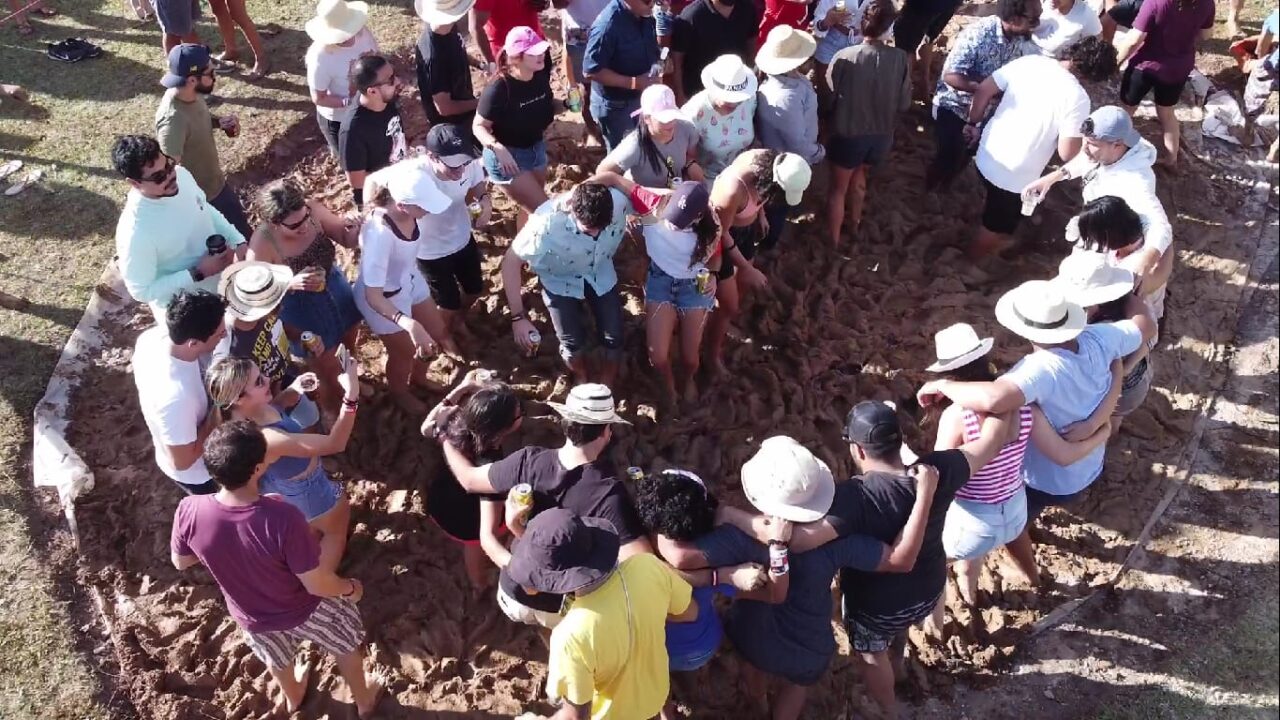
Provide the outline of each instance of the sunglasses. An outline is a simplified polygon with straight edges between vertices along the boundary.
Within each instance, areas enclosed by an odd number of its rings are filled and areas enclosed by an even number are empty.
[[[283,222],[279,223],[281,226],[290,231],[296,231],[299,229],[311,219],[311,213],[308,207],[306,211],[301,219],[294,223],[289,223]]]
[[[174,172],[175,168],[175,164],[171,156],[165,155],[166,161],[164,168],[149,175],[144,175],[139,179],[143,182],[149,182],[155,184],[161,184],[167,180]]]

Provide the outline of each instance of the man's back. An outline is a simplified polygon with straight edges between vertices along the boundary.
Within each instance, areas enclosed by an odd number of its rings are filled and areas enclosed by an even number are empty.
[[[202,459],[198,459],[192,466],[183,470],[177,469],[167,447],[187,445],[197,441],[200,427],[211,408],[204,385],[200,362],[180,360],[171,354],[172,345],[165,327],[155,326],[143,332],[138,338],[132,359],[133,373],[139,396],[139,405],[155,446],[155,462],[168,477],[189,485],[200,485],[211,479]]]
[[[203,98],[199,97],[189,102],[177,98],[176,91],[171,89],[165,93],[158,107],[155,120],[158,141],[163,151],[172,157],[181,158],[181,164],[190,171],[208,198],[215,198],[225,186],[225,176],[222,170],[214,137],[211,114]]]

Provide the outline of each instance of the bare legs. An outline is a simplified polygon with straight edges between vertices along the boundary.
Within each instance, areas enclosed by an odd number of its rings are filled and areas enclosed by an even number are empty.
[[[199,44],[200,39],[197,33],[193,32],[187,35],[175,35],[167,33],[162,33],[162,47],[165,54],[166,58],[173,48],[184,43],[190,43]]]
[[[697,386],[695,377],[700,365],[699,356],[708,310],[689,310],[680,315],[673,305],[653,303],[646,306],[647,321],[646,332],[650,361],[661,378],[668,398],[674,400],[677,394],[675,375],[670,356],[671,343],[678,325],[680,333],[681,363],[685,381],[681,395],[685,402],[696,400]]]
[[[545,191],[545,170],[533,172],[522,172],[515,177],[511,183],[499,186],[519,207],[517,222],[517,232],[523,227],[528,218],[528,214],[536,210],[547,198]]]
[[[210,0],[210,7],[217,21],[219,32],[225,49],[218,59],[232,61],[238,58],[236,31],[237,27],[242,30],[254,56],[254,65],[247,77],[251,79],[263,76],[269,70],[269,62],[260,36],[253,21],[247,11],[245,0]]]
[[[380,337],[387,351],[386,372],[386,381],[393,400],[406,412],[415,417],[425,416],[429,408],[412,394],[409,389],[411,376],[415,371],[415,348],[408,333],[402,331]]]
[[[1174,106],[1166,107],[1157,105],[1156,109],[1159,122],[1161,126],[1163,144],[1167,154],[1163,162],[1170,167],[1176,166],[1180,145],[1180,124],[1176,116]]]
[[[885,717],[893,720],[897,718],[895,686],[895,668],[889,657],[892,647],[887,651],[875,653],[856,653],[855,657],[861,677],[869,695],[881,708]]]
[[[270,673],[280,686],[285,697],[287,709],[290,714],[296,712],[300,707],[305,697],[309,680],[310,668],[309,664],[301,664],[294,667],[282,668],[269,668]]]
[[[717,305],[707,325],[709,356],[712,372],[718,374],[724,372],[723,349],[729,326],[740,315],[741,299],[736,276],[717,282]]]
[[[1243,0],[1229,0],[1227,23],[1227,29],[1229,38],[1233,38],[1244,35],[1239,25],[1239,14],[1243,6]]]
[[[358,715],[362,720],[371,717],[379,701],[383,688],[376,680],[372,680],[366,676],[363,667],[363,653],[359,650],[335,658],[339,673],[347,684],[357,707]]]
[[[827,220],[829,232],[829,237],[832,247],[839,247],[846,210],[846,197],[849,192],[853,171],[829,162],[831,173],[831,184],[827,198]]]
[[[310,526],[320,533],[320,567],[336,572],[345,551],[350,518],[350,505],[346,492],[340,494],[336,505],[327,512],[310,521]]]
[[[464,561],[465,569],[473,590],[478,595],[483,593],[489,584],[488,568],[490,567],[489,560],[482,547],[477,544],[465,544],[463,548]]]

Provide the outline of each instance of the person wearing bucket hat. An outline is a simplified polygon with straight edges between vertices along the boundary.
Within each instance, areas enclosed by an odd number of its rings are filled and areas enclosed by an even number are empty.
[[[818,141],[818,104],[816,92],[806,73],[817,44],[810,34],[786,25],[779,25],[772,30],[756,56],[757,68],[768,77],[759,85],[756,115],[758,140],[764,148],[797,154],[811,165],[818,165],[825,156],[825,149]],[[781,222],[775,223],[780,231]]]
[[[304,57],[308,87],[312,102],[316,106],[317,122],[333,156],[337,159],[339,151],[338,141],[342,120],[353,110],[358,101],[351,85],[350,70],[353,62],[363,55],[379,52],[377,41],[367,26],[368,6],[366,2],[341,0],[320,0],[316,8],[316,15],[305,24],[306,33],[313,40]]]
[[[735,0],[694,0],[681,11],[672,28],[671,49],[673,68],[671,80],[678,102],[683,103],[723,78],[716,74],[709,74],[706,69],[728,56],[735,57],[745,68],[753,62],[756,46],[756,35],[760,25],[758,8],[755,3]]]
[[[650,188],[670,187],[682,180],[702,181],[706,178],[697,160],[698,130],[681,112],[669,87],[660,84],[648,86],[640,96],[640,108],[631,114],[639,118],[636,129],[628,134],[611,150],[598,167],[599,172],[609,171],[625,175],[638,185]]]
[[[550,635],[547,685],[547,695],[561,704],[554,718],[650,718],[661,713],[669,692],[668,656],[664,630],[667,622],[691,622],[699,618],[699,606],[692,601],[692,588],[654,554],[644,554],[620,559],[618,538],[607,522],[561,509],[550,509],[533,518],[515,546],[508,569],[513,580],[527,592],[574,595],[572,605]]]
[[[757,80],[750,68],[736,55],[723,55],[704,68],[702,72],[707,86],[682,104],[682,112],[699,131],[698,161],[707,179],[713,180],[755,141],[755,113],[757,102]]]
[[[455,124],[466,129],[468,136],[474,118],[477,102],[471,76],[472,68],[486,70],[488,65],[483,59],[472,56],[467,49],[461,24],[474,4],[474,0],[415,0],[414,8],[423,22],[423,28],[414,50],[417,81],[422,105],[428,121],[432,126],[440,124]]]

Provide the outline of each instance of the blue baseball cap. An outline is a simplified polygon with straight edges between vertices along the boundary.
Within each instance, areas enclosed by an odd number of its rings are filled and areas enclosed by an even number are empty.
[[[168,56],[168,71],[162,78],[160,82],[165,88],[177,88],[184,84],[187,78],[202,74],[211,63],[210,49],[206,46],[197,44],[185,43],[172,48]]]

